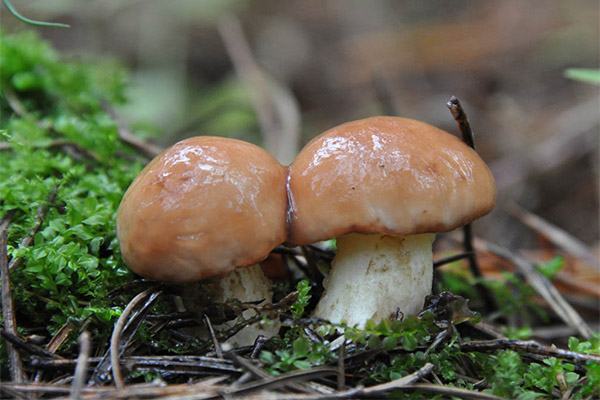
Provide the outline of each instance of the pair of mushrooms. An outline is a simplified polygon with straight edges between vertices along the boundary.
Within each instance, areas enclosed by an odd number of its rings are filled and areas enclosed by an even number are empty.
[[[313,315],[337,323],[342,321],[363,327],[367,320],[418,313],[432,285],[432,243],[436,232],[449,231],[488,213],[496,201],[496,187],[489,169],[476,153],[458,138],[423,122],[396,117],[373,117],[344,124],[329,130],[309,142],[289,167],[285,168],[261,148],[238,140],[213,137],[193,137],[177,143],[155,158],[134,181],[123,198],[117,217],[117,231],[123,257],[128,267],[142,276],[165,281],[190,282],[215,277],[216,293],[243,301],[271,300],[269,284],[258,265],[277,246],[283,243],[295,247],[337,237],[337,252],[329,275],[324,282],[325,292]]]

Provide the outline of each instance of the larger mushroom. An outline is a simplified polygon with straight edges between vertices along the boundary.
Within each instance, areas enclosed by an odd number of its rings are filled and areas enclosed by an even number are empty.
[[[287,241],[289,245],[302,245],[337,237],[337,252],[329,275],[324,282],[325,293],[317,305],[314,316],[338,323],[343,321],[362,328],[368,319],[379,319],[400,314],[414,314],[421,310],[426,295],[430,293],[432,282],[432,244],[436,232],[449,231],[486,214],[493,208],[496,197],[496,186],[490,170],[475,152],[456,137],[425,123],[409,119],[389,117],[374,117],[344,124],[328,130],[307,144],[289,168],[288,183],[289,206],[288,217],[289,235]]]
[[[149,163],[133,182],[122,199],[117,216],[117,234],[122,254],[127,266],[143,277],[172,282],[194,282],[213,277],[212,293],[218,300],[235,299],[246,302],[264,299],[271,301],[270,285],[257,264],[268,256],[272,249],[284,241],[286,234],[286,210],[285,169],[263,149],[240,140],[204,136],[186,139],[170,147]],[[245,345],[254,333],[246,331],[245,337],[233,341]]]

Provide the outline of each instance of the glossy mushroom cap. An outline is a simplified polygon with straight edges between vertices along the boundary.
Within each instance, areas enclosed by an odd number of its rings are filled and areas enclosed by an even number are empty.
[[[269,154],[257,146],[239,140],[205,136],[186,139],[170,147],[150,162],[130,186],[121,202],[117,216],[117,233],[122,254],[128,267],[142,276],[165,281],[190,282],[228,273],[238,267],[250,265],[266,258],[270,251],[285,240],[286,230],[285,214],[286,208],[285,169]]]
[[[396,236],[447,231],[454,229],[488,213],[494,207],[497,191],[492,174],[478,154],[456,137],[425,123],[409,119],[392,117],[373,117],[347,123],[330,129],[307,144],[289,168],[288,184],[290,197],[288,216],[289,234],[287,242],[292,245],[301,245],[353,233],[378,233]]]

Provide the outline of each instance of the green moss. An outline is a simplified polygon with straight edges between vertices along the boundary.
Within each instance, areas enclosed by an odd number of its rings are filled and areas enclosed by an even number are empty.
[[[89,63],[65,61],[48,45],[31,32],[12,34],[0,33],[0,80],[2,87],[1,117],[0,188],[0,216],[14,211],[8,238],[8,258],[23,257],[23,262],[11,271],[14,304],[19,327],[26,331],[47,326],[47,332],[35,332],[49,337],[68,321],[90,321],[92,330],[106,336],[119,313],[120,299],[109,299],[108,292],[132,278],[121,260],[115,233],[115,214],[122,195],[145,162],[118,139],[117,125],[104,109],[124,102],[125,72],[115,64],[102,62]],[[19,245],[34,227],[40,209],[47,211],[30,247]]]

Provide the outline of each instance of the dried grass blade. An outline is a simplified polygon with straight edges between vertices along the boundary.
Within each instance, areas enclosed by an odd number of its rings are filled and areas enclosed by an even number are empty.
[[[58,349],[70,335],[74,328],[71,321],[67,321],[52,338],[48,344],[46,345],[45,350],[51,353],[55,353]]]
[[[226,353],[226,357],[231,359],[236,365],[248,371],[249,373],[258,378],[264,383],[269,382],[276,379],[276,378],[252,363],[251,361],[239,356],[231,351]],[[313,393],[316,391],[311,388],[298,384],[294,383],[289,386],[296,390],[305,393]],[[238,383],[237,387],[241,387],[242,385]]]
[[[522,208],[515,204],[508,208],[509,212],[514,215],[526,226],[547,238],[555,245],[563,250],[593,267],[596,267],[600,272],[600,260],[592,254],[585,244],[562,229],[552,224],[540,217]]]
[[[145,309],[149,309],[148,304],[152,304],[161,292],[152,293],[152,289],[147,289],[146,291],[142,292],[133,298],[123,311],[116,324],[111,337],[110,354],[111,365],[114,383],[119,388],[124,388],[124,383],[120,369],[119,360],[120,354],[123,348],[120,343],[121,337],[121,333],[131,326],[136,328],[128,332],[128,339],[131,337],[141,322],[141,320],[136,324],[131,323],[126,327],[125,325],[131,313],[136,306],[143,301],[147,300]],[[140,312],[138,316],[144,314]],[[136,320],[135,316],[132,320]]]
[[[309,370],[293,371],[273,378],[269,380],[260,381],[238,386],[232,390],[228,390],[223,393],[225,395],[240,395],[262,390],[277,388],[300,382],[319,378],[324,376],[337,374],[337,369],[326,367],[318,367]]]
[[[490,252],[513,263],[518,270],[523,274],[530,284],[548,303],[559,317],[568,325],[576,329],[579,334],[588,340],[593,334],[592,330],[577,312],[562,296],[553,284],[544,276],[539,273],[531,262],[505,248],[483,240],[478,238],[475,242],[476,246],[482,250]]]
[[[452,396],[464,399],[481,400],[503,400],[505,399],[491,394],[448,386],[431,384],[415,384],[413,385],[407,385],[402,388],[405,389],[410,389],[419,390],[430,393],[441,394],[449,397]]]
[[[377,385],[362,389],[359,393],[367,395],[386,392],[387,391],[404,387],[412,384],[420,380],[432,372],[434,368],[434,365],[430,363],[426,363],[422,368],[411,374],[395,380],[385,383]]]

